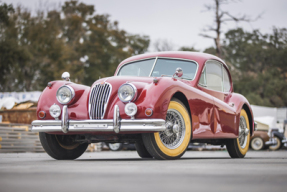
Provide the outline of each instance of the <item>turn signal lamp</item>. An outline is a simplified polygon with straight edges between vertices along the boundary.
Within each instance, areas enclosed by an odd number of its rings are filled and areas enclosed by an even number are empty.
[[[149,108],[148,107],[145,111],[145,115],[149,117],[153,114],[153,110]]]
[[[39,114],[38,114],[41,119],[45,118],[46,114],[44,111],[40,111]]]

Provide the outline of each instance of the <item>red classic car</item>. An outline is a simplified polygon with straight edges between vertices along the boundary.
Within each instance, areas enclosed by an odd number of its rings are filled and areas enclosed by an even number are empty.
[[[121,62],[115,72],[114,76],[97,80],[91,87],[77,84],[69,81],[69,75],[66,71],[62,76],[65,81],[53,81],[48,83],[39,100],[37,111],[38,120],[32,121],[32,131],[38,132],[43,147],[50,156],[56,159],[75,159],[83,154],[89,143],[102,142],[134,142],[139,156],[143,158],[170,159],[178,159],[184,154],[190,142],[210,143],[216,145],[226,145],[230,156],[234,158],[243,158],[249,149],[250,137],[254,131],[254,124],[252,110],[246,98],[239,94],[233,93],[233,87],[231,77],[227,65],[219,58],[209,54],[190,52],[160,52],[158,53],[150,53],[131,57]]]

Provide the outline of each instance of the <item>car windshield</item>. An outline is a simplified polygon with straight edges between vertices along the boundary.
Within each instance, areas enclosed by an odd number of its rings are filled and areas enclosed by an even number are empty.
[[[197,68],[197,64],[195,62],[191,61],[182,60],[174,59],[168,59],[158,58],[155,64],[155,59],[151,59],[133,62],[125,65],[123,66],[122,67],[118,73],[118,76],[143,76],[147,77],[151,76],[152,77],[173,76],[177,68],[180,67],[183,71],[183,75],[181,78],[189,80],[193,80],[194,79]]]

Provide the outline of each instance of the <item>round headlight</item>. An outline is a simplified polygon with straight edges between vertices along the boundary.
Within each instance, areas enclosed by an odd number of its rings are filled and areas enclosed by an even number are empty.
[[[75,95],[74,89],[71,87],[67,85],[63,85],[65,86],[60,87],[57,92],[57,95],[56,96],[59,103],[63,104],[67,104],[72,100]]]
[[[61,113],[61,108],[57,105],[55,104],[51,106],[49,110],[50,114],[52,117],[57,118],[59,117]]]
[[[136,87],[132,84],[129,83],[125,84],[121,85],[121,86],[118,91],[118,96],[122,102],[125,102],[134,101],[136,97],[137,91]]]
[[[137,113],[137,107],[135,103],[129,103],[125,105],[125,112],[127,115],[132,117],[133,116]]]

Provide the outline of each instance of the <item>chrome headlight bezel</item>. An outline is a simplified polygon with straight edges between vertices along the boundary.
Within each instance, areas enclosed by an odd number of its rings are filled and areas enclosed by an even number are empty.
[[[65,85],[61,86],[57,91],[56,96],[58,102],[65,105],[65,104],[69,104],[73,99],[75,96],[75,92],[73,88],[71,86],[67,85]],[[61,100],[59,96],[60,96],[59,93],[63,88],[67,88],[70,92],[70,96],[71,95],[68,101],[65,101]]]
[[[122,84],[118,90],[118,96],[121,101],[125,103],[135,101],[137,97],[137,89],[133,84],[129,83],[124,83],[126,84]],[[120,94],[122,91],[122,89],[126,86],[130,86],[128,87],[132,88],[132,90],[131,99],[126,99],[128,100],[123,99]]]

